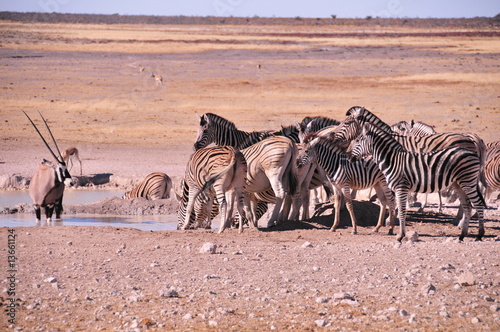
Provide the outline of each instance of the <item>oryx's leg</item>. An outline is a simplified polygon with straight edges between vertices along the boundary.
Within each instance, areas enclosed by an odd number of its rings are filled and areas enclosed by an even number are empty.
[[[45,213],[47,220],[47,222],[51,222],[52,217],[54,209],[54,205],[52,204],[50,204],[45,206]]]
[[[41,207],[38,205],[34,205],[35,212],[36,218],[36,222],[37,224],[40,223],[41,219]]]
[[[55,210],[56,217],[54,218],[58,219],[61,219],[61,214],[63,210],[62,201],[62,197],[61,195],[61,199],[55,202],[54,206]]]

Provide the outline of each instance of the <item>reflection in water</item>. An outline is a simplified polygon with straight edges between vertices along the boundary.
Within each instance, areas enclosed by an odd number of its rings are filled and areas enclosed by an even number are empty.
[[[14,214],[10,215],[0,215],[0,226],[7,227],[32,227],[36,226],[43,227],[72,226],[94,226],[131,227],[146,231],[169,230],[175,230],[177,227],[177,216],[173,215],[141,216],[119,216],[97,215],[74,216],[72,215],[63,215],[61,220],[53,220],[50,224],[43,220],[38,224],[36,224],[34,215],[28,214]]]

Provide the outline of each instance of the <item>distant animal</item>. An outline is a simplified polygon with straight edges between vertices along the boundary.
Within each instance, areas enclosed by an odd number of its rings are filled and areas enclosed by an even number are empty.
[[[41,208],[45,208],[45,215],[49,223],[51,220],[55,208],[56,219],[60,219],[61,212],[63,211],[62,201],[65,186],[73,186],[73,181],[68,169],[50,129],[46,121],[40,112],[39,113],[51,137],[57,151],[58,155],[55,154],[37,127],[28,115],[23,110],[23,112],[29,120],[54,158],[54,162],[43,159],[34,174],[29,185],[29,194],[33,202],[37,224],[41,219]]]
[[[141,65],[139,65],[139,72],[141,73],[145,71],[145,67]]]
[[[155,200],[169,198],[172,186],[172,182],[170,178],[167,174],[160,172],[156,172],[150,174],[146,176],[142,182],[136,187],[132,190],[126,193],[123,197],[123,199],[130,199],[134,198],[143,197],[149,200]]]
[[[71,170],[73,166],[73,158],[76,158],[80,165],[80,177],[82,174],[82,163],[80,159],[79,158],[79,152],[77,148],[75,147],[70,147],[62,151],[62,157],[65,162],[69,167],[69,170]]]
[[[151,78],[152,76],[155,80],[155,84],[158,86],[162,85],[163,84],[163,80],[162,76],[158,75],[156,75],[153,73],[151,73]]]

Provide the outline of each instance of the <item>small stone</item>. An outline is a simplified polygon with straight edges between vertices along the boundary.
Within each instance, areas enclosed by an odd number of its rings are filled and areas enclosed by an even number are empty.
[[[416,319],[416,314],[412,314],[409,319],[408,322],[410,323],[414,323],[416,321],[415,317]]]
[[[193,318],[192,314],[189,313],[185,315],[181,318],[184,320],[189,320],[193,319]]]
[[[500,310],[500,306],[498,304],[494,304],[489,307],[490,311],[495,312],[499,311]]]
[[[422,292],[425,296],[434,295],[436,291],[436,288],[430,283],[422,287]]]
[[[217,321],[211,320],[208,322],[209,326],[214,326],[212,327],[218,326],[218,325]]]
[[[471,319],[471,323],[473,324],[477,324],[481,322],[481,321],[478,317],[474,317]]]
[[[402,309],[399,311],[399,315],[403,317],[407,316],[408,315],[407,311],[406,311]]]
[[[330,300],[329,299],[328,297],[319,297],[317,298],[316,299],[316,303],[326,303]]]
[[[343,292],[338,292],[333,295],[333,298],[336,300],[343,300],[348,299],[353,300],[353,299],[350,294]]]
[[[54,283],[58,281],[57,280],[55,277],[49,277],[45,279],[44,278],[44,282],[50,283]]]
[[[54,289],[60,289],[60,287],[58,283],[59,282],[55,282],[51,284]]]
[[[484,299],[485,301],[490,302],[495,302],[495,301],[492,297],[488,296],[485,296]]]
[[[406,238],[409,240],[407,241],[413,242],[417,242],[419,239],[418,233],[415,231],[409,231],[408,233],[407,231]]]
[[[169,289],[163,289],[159,291],[159,295],[165,297],[171,298],[175,297],[179,297],[179,295],[177,291],[173,288],[172,287]]]
[[[73,245],[72,241],[68,241],[67,244],[68,246],[72,246]]]
[[[153,264],[152,262],[150,266],[153,267],[158,267],[161,265],[157,262],[153,262]]]
[[[449,318],[450,316],[448,312],[446,311],[440,311],[439,314],[441,317]]]
[[[476,281],[473,274],[470,272],[465,272],[459,276],[458,279],[458,284],[462,286],[471,286],[475,284],[476,282]]]
[[[314,247],[312,243],[311,245],[311,243],[307,241],[302,244],[302,248],[312,248]]]
[[[208,242],[204,244],[203,245],[200,249],[200,253],[204,253],[215,254],[217,246],[213,243],[212,242]]]
[[[121,249],[126,249],[126,243],[123,243],[120,248]]]
[[[315,324],[319,327],[327,326],[326,325],[326,321],[321,319],[317,319],[319,320],[315,320]]]

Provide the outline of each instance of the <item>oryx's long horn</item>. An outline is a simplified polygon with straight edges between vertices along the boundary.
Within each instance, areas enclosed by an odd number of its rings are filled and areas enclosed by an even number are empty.
[[[55,146],[60,158],[61,163],[62,162],[64,161],[55,139],[54,138],[50,128],[49,127],[45,119],[39,110],[38,112],[44,122],[49,133]]]
[[[48,144],[36,126],[29,116],[28,116],[26,112],[23,111],[23,112],[29,120],[41,138],[45,144],[48,149],[51,153],[55,159],[59,161],[58,157],[57,157]],[[61,159],[62,161],[62,158]]]

